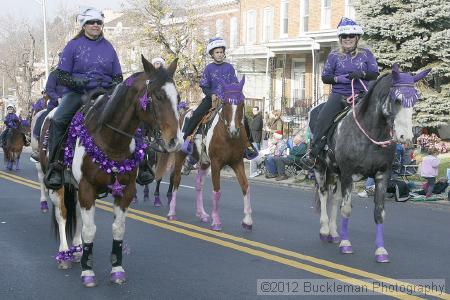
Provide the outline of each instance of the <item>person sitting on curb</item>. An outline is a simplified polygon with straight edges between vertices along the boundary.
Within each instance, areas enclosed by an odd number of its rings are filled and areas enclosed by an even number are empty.
[[[257,171],[257,166],[261,164],[264,161],[267,171],[266,178],[274,178],[277,176],[274,174],[276,171],[275,165],[273,160],[268,163],[267,160],[269,157],[278,156],[282,155],[287,147],[285,142],[282,138],[282,131],[275,131],[271,139],[269,140],[268,147],[260,151],[258,156],[254,160],[250,161],[250,174],[249,178],[252,178],[261,175],[261,170]]]
[[[438,170],[440,162],[438,158],[437,157],[437,150],[431,147],[427,149],[428,155],[424,157],[420,166],[420,173],[423,178],[427,180],[427,189],[426,196],[427,198],[431,197],[432,193],[436,180],[436,178],[438,174]]]
[[[285,169],[287,165],[295,163],[299,163],[301,159],[306,153],[308,148],[306,142],[302,140],[301,135],[296,135],[293,139],[293,147],[289,150],[289,155],[276,157],[274,158],[277,169],[278,177],[274,178],[277,181],[285,180],[289,178],[286,174]]]

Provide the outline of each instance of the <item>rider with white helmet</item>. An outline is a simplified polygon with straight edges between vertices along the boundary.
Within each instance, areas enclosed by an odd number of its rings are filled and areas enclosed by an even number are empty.
[[[351,19],[343,17],[338,25],[337,32],[339,38],[340,48],[331,51],[327,58],[322,74],[322,81],[326,84],[332,84],[332,90],[328,100],[320,111],[315,127],[311,150],[302,159],[303,166],[310,169],[314,166],[317,157],[327,142],[327,133],[333,122],[334,117],[342,110],[346,107],[346,98],[352,95],[352,79],[354,79],[354,91],[356,95],[365,91],[360,79],[367,87],[368,81],[378,79],[379,71],[376,59],[369,49],[358,47],[358,43],[364,32],[361,26]]]
[[[151,62],[156,69],[160,68],[161,67],[165,67],[165,62],[164,58],[160,57],[157,57],[153,58]]]
[[[207,65],[202,75],[200,82],[200,86],[205,95],[200,104],[194,112],[192,116],[188,121],[185,127],[184,136],[185,141],[182,147],[183,152],[189,153],[189,146],[190,142],[187,138],[191,136],[196,126],[212,106],[212,97],[220,93],[221,86],[220,81],[229,84],[238,82],[235,69],[230,63],[224,61],[225,57],[226,43],[222,38],[217,37],[210,39],[207,45],[206,52],[210,55],[213,60],[213,62]],[[245,126],[248,138],[250,142],[247,147],[246,152],[246,157],[254,157],[257,152],[251,144],[251,139],[250,132],[247,120],[245,118]]]
[[[10,128],[17,128],[20,123],[20,119],[15,113],[16,109],[13,103],[8,103],[6,109],[7,107],[7,114],[4,120],[4,123],[6,127],[4,131],[2,132],[0,136],[1,146],[4,147],[6,143],[6,137],[8,132]],[[24,140],[24,143],[27,147],[28,143],[28,142],[24,134],[23,136]]]

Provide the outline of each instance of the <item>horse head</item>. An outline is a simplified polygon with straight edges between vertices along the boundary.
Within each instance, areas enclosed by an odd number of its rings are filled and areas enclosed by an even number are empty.
[[[223,121],[228,132],[232,138],[236,138],[240,136],[240,129],[244,122],[244,102],[245,98],[242,91],[245,81],[245,77],[244,75],[240,82],[229,84],[222,81],[219,87],[217,94],[218,98],[221,100],[223,105],[221,113],[221,118]]]
[[[432,69],[427,69],[415,75],[407,72],[401,72],[398,65],[394,64],[392,67],[392,84],[390,88],[387,104],[383,109],[384,114],[390,119],[393,126],[394,134],[394,140],[401,143],[412,141],[413,136],[412,127],[412,120],[413,108],[414,106],[420,98],[420,94],[415,87],[415,83],[426,76]]]
[[[162,146],[169,152],[177,151],[181,147],[182,135],[179,125],[179,114],[177,109],[177,105],[180,98],[175,86],[173,78],[177,65],[177,58],[172,62],[167,69],[162,68],[156,69],[142,55],[142,61],[144,69],[144,79],[145,85],[143,89],[143,94],[136,103],[138,112],[138,116],[140,120],[148,124],[155,131],[156,138],[160,139]]]

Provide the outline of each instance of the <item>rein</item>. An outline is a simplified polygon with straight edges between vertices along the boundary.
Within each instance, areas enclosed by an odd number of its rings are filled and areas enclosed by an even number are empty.
[[[356,96],[354,88],[354,79],[352,79],[351,84],[352,90],[352,94],[351,96],[347,98],[347,103],[352,104],[352,114],[356,124],[361,131],[371,142],[384,148],[388,147],[392,142],[392,132],[391,134],[391,138],[390,140],[382,141],[377,141],[371,138],[361,125],[358,120],[356,116],[355,103]],[[364,88],[367,93],[368,90],[367,88],[361,79],[359,79],[360,82]]]

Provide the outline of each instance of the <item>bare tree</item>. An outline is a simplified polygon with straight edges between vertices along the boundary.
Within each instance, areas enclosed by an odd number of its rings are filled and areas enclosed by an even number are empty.
[[[183,98],[187,98],[190,101],[198,101],[200,94],[198,84],[201,76],[201,72],[205,65],[205,43],[200,29],[202,21],[199,13],[189,8],[191,3],[185,3],[183,8],[177,6],[175,1],[165,0],[127,0],[132,7],[130,12],[144,27],[144,35],[156,48],[163,49],[162,55],[168,62],[178,57],[178,65],[176,79],[178,88],[181,93]]]

